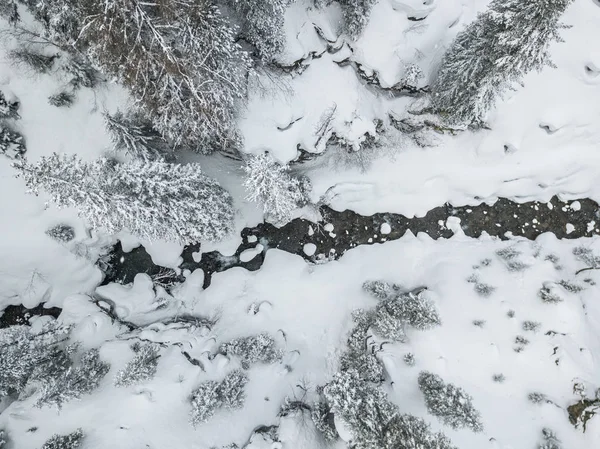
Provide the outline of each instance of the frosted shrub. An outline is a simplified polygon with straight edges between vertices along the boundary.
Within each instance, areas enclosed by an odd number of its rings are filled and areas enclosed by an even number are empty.
[[[240,358],[243,367],[247,368],[252,364],[260,362],[268,364],[278,362],[282,359],[283,351],[277,347],[275,340],[269,334],[262,333],[255,336],[251,336],[239,338],[223,344],[219,347],[222,354],[236,356]]]
[[[374,318],[374,322],[372,328],[374,333],[378,336],[384,339],[396,342],[402,342],[406,341],[406,334],[405,334],[403,321],[390,314],[385,307],[378,308]]]
[[[182,165],[156,161],[149,162],[137,161],[121,164],[102,158],[92,162],[84,162],[76,156],[61,156],[56,153],[49,157],[42,157],[35,165],[25,162],[14,164],[25,181],[30,193],[38,194],[40,190],[45,191],[59,208],[75,207],[91,227],[104,229],[112,234],[124,229],[141,238],[170,240],[185,243],[221,239],[231,231],[234,213],[231,196],[215,181],[202,174],[197,163]]]
[[[508,270],[512,272],[517,272],[522,271],[530,267],[519,259],[523,254],[514,247],[508,247],[496,251],[496,255],[501,258],[504,262]]]
[[[483,431],[483,426],[481,420],[480,414],[474,407],[472,403],[472,398],[461,388],[449,383],[445,383],[441,377],[432,373],[423,370],[419,375],[418,381],[419,387],[425,398],[425,402],[429,413],[439,418],[444,424],[449,426],[454,429],[464,428],[465,427],[475,432],[479,432]]]
[[[544,428],[542,431],[542,443],[538,444],[538,449],[562,449],[562,445],[560,441],[552,430],[548,428]]]
[[[450,439],[440,432],[436,433],[432,432],[429,425],[422,419],[411,415],[403,414],[394,417],[388,424],[383,437],[383,441],[380,447],[386,449],[457,449],[452,444]],[[374,446],[366,446],[374,449]]]
[[[246,199],[262,204],[265,215],[272,218],[277,222],[286,222],[290,220],[294,210],[306,203],[306,196],[300,180],[290,175],[288,166],[279,164],[269,153],[249,157],[244,168],[246,175],[244,185],[248,194]]]
[[[401,295],[394,299],[380,302],[377,307],[378,312],[384,310],[391,316],[419,330],[428,330],[441,324],[441,320],[433,302],[423,295],[423,290],[416,292],[409,292]]]
[[[6,125],[0,122],[0,154],[2,154],[13,159],[18,159],[22,158],[26,151],[26,149],[23,136]]]
[[[23,47],[9,52],[8,57],[15,64],[30,69],[37,73],[46,73],[52,69],[55,61],[58,57],[58,54],[48,56],[33,49],[34,48]]]
[[[116,152],[122,151],[131,156],[145,161],[164,160],[167,152],[167,145],[161,135],[154,128],[151,123],[147,122],[140,114],[131,113],[126,115],[119,111],[114,114],[104,113],[105,126],[111,138],[113,145],[113,150]]]
[[[157,371],[157,367],[160,356],[159,351],[157,346],[151,344],[141,345],[137,344],[132,349],[137,353],[134,357],[125,367],[116,374],[114,382],[115,386],[120,387],[126,387],[147,381],[152,379]]]
[[[77,429],[77,430],[67,435],[55,435],[45,442],[41,449],[76,449],[80,447],[84,436],[82,429]]]
[[[46,231],[46,235],[55,240],[59,242],[66,243],[74,239],[75,237],[75,231],[73,227],[68,225],[63,224],[59,224],[50,228]]]
[[[331,442],[336,440],[338,436],[334,421],[334,416],[328,404],[323,401],[321,401],[314,404],[311,411],[311,418],[316,428],[327,442]]]
[[[403,289],[400,285],[386,282],[381,280],[376,280],[372,281],[368,281],[364,282],[362,288],[373,296],[379,299],[393,299],[400,295]]]
[[[382,365],[374,354],[369,351],[364,350],[362,351],[347,351],[340,357],[340,370],[345,372],[348,371],[354,371],[358,373],[362,379],[369,382],[376,383],[381,383],[384,379],[384,373]]]
[[[522,329],[525,331],[537,332],[539,329],[541,325],[541,323],[528,320],[522,323]]]
[[[247,375],[244,371],[237,369],[239,370],[234,370],[227,374],[227,375],[220,384],[218,388],[218,395],[221,405],[228,409],[236,409],[241,408],[244,404],[246,396],[244,389],[249,380]]]
[[[371,311],[366,311],[362,309],[357,309],[352,312],[352,320],[355,324],[351,330],[347,342],[348,348],[352,351],[365,351],[367,347],[367,339],[369,331],[374,322],[375,314]]]
[[[7,99],[2,91],[0,89],[0,119],[16,119],[20,118],[18,113],[19,105],[18,101],[11,101]]]
[[[48,103],[53,106],[58,107],[70,107],[74,102],[76,97],[74,93],[66,91],[63,91],[56,94],[52,95],[48,97]]]
[[[415,364],[415,359],[414,354],[410,353],[408,353],[404,355],[403,358],[404,363],[408,366],[414,366]]]
[[[539,404],[543,402],[547,402],[548,400],[546,395],[542,393],[538,392],[533,392],[528,394],[528,400],[534,404]]]
[[[222,404],[219,394],[219,383],[214,381],[208,381],[203,383],[192,393],[191,406],[192,404],[191,422],[194,426],[207,421],[214,415],[216,411]]]
[[[41,393],[36,405],[39,407],[55,405],[60,409],[64,403],[74,399],[78,399],[94,391],[108,372],[110,368],[109,364],[101,360],[98,349],[91,349],[83,354],[79,363],[76,367],[71,367],[61,376],[43,385],[41,389]]]
[[[344,18],[344,31],[353,38],[358,38],[366,26],[368,22],[371,10],[377,1],[378,0],[339,0],[339,2],[342,7]]]

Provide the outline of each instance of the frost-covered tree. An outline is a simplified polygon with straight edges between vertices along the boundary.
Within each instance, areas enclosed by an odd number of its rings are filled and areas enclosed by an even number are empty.
[[[353,38],[357,38],[362,32],[368,23],[368,22],[372,7],[377,3],[377,0],[338,0],[342,8],[344,16],[344,31]]]
[[[474,407],[472,403],[472,398],[461,388],[449,383],[445,383],[441,377],[435,374],[423,370],[419,375],[418,380],[419,387],[424,396],[426,405],[429,412],[440,419],[444,424],[449,426],[454,429],[467,428],[475,432],[479,432],[483,431],[483,427],[480,414]]]
[[[246,397],[244,389],[249,380],[247,375],[244,371],[237,369],[227,374],[218,387],[218,395],[222,406],[228,409],[237,409],[243,406]]]
[[[419,330],[428,330],[442,323],[434,303],[423,294],[425,290],[421,290],[408,292],[398,296],[394,299],[384,300],[377,305],[377,317],[386,314]]]
[[[381,338],[396,342],[402,342],[406,341],[406,334],[404,328],[404,321],[389,313],[385,307],[378,307],[374,319],[372,327],[374,333]]]
[[[267,152],[259,155],[249,157],[244,168],[246,175],[244,185],[248,194],[246,199],[263,204],[264,213],[278,222],[285,222],[289,221],[294,210],[306,202],[306,193],[302,182],[290,174],[288,166],[279,163]]]
[[[50,323],[37,332],[26,326],[14,326],[4,329],[0,329],[0,398],[9,395],[19,395],[23,393],[30,382],[48,382],[65,372],[71,364],[68,354],[62,349],[61,344],[68,337],[68,329]]]
[[[0,449],[4,447],[7,443],[8,441],[8,437],[5,431],[1,429],[0,430]]]
[[[91,349],[83,354],[78,365],[71,367],[61,376],[53,379],[42,386],[40,395],[36,404],[39,407],[56,405],[60,409],[64,403],[74,399],[78,399],[85,395],[89,394],[97,388],[110,369],[110,365],[101,360],[98,349]]]
[[[22,158],[26,151],[24,140],[22,135],[0,122],[0,153],[14,159]]]
[[[335,441],[339,436],[336,429],[334,421],[334,416],[328,403],[324,401],[319,401],[314,404],[311,409],[311,418],[316,428],[327,442]]]
[[[6,98],[6,97],[2,91],[0,91],[0,119],[18,119],[19,117],[18,111],[19,107],[19,101],[12,101]]]
[[[381,448],[388,449],[457,449],[452,444],[451,440],[441,432],[435,433],[431,431],[429,425],[422,419],[411,415],[403,414],[394,416],[385,429]]]
[[[79,448],[84,438],[84,434],[81,428],[67,435],[61,435],[55,434],[48,440],[44,444],[41,449],[75,449]]]
[[[104,229],[112,234],[125,228],[135,235],[143,238],[171,240],[186,243],[193,243],[202,240],[219,240],[231,231],[234,212],[230,195],[215,181],[202,174],[198,165],[194,163],[184,165],[155,161],[150,162],[138,161],[121,164],[102,158],[92,162],[84,162],[77,157],[54,154],[49,157],[42,157],[36,164],[22,163],[15,164],[31,193],[38,194],[40,189],[51,195],[51,199],[59,208],[75,207],[91,227]]]
[[[248,368],[251,364],[258,363],[264,363],[268,364],[277,362],[281,360],[283,356],[283,351],[277,347],[277,344],[273,337],[266,333],[262,333],[257,335],[239,338],[223,343],[220,347],[220,352],[225,355],[230,355],[239,357],[244,368]]]
[[[154,129],[153,125],[146,120],[138,113],[130,113],[126,115],[119,111],[114,114],[104,113],[105,125],[113,144],[113,150],[117,152],[122,151],[136,158],[146,161],[162,160],[166,158],[168,151],[167,144],[162,137],[159,132]]]
[[[9,24],[13,25],[17,24],[20,20],[20,15],[18,10],[17,3],[13,0],[8,0],[0,3],[0,17],[4,17],[9,23]]]
[[[216,411],[222,404],[219,393],[219,383],[215,381],[207,381],[200,384],[199,386],[192,394],[191,402],[192,408],[190,419],[191,423],[195,426],[199,424],[207,421],[214,415]]]
[[[255,46],[261,58],[269,60],[283,51],[285,44],[284,21],[285,12],[290,0],[226,0],[227,5],[231,7],[238,14],[238,18],[241,24],[241,31],[245,39]]]
[[[365,281],[362,286],[365,291],[369,293],[373,296],[379,299],[394,299],[402,293],[403,289],[400,285],[387,282],[381,280]]]
[[[492,0],[488,10],[478,15],[477,19],[459,34],[444,56],[437,77],[432,86],[432,105],[435,110],[443,115],[445,119],[452,123],[478,124],[484,121],[487,110],[493,106],[496,100],[503,92],[516,84],[530,71],[540,71],[544,66],[553,66],[549,56],[549,47],[552,42],[561,41],[560,32],[566,26],[558,21],[572,0],[532,0],[524,2],[519,0]]]
[[[121,370],[117,372],[114,381],[115,386],[121,387],[122,386],[126,387],[150,380],[153,378],[156,373],[158,363],[160,356],[157,345],[147,344],[141,345],[136,343],[132,348],[136,354],[132,360]]]
[[[130,0],[65,0],[58,2],[39,2],[35,0],[22,0],[44,25],[50,38],[65,47],[73,46],[90,60],[101,72],[123,84],[130,89],[138,104],[151,118],[156,128],[172,142],[188,144],[200,152],[212,152],[217,145],[227,146],[236,138],[234,124],[238,100],[244,100],[246,93],[246,76],[251,61],[235,41],[236,31],[211,0],[188,0],[149,2]]]

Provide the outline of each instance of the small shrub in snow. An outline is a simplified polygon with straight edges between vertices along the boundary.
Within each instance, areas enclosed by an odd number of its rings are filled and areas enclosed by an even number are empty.
[[[376,310],[372,327],[374,333],[381,338],[396,342],[402,342],[406,341],[406,335],[404,329],[404,322],[388,313],[387,308],[383,307]]]
[[[0,153],[14,159],[18,159],[22,158],[26,151],[26,148],[23,136],[10,128],[4,124],[0,123]]]
[[[600,268],[600,257],[595,255],[592,250],[586,247],[581,246],[573,249],[573,254],[577,260],[585,263],[587,268]]]
[[[373,281],[368,281],[364,282],[362,288],[369,293],[375,297],[379,299],[393,299],[400,295],[403,289],[400,285],[378,280]]]
[[[52,95],[48,97],[48,103],[53,106],[58,107],[70,107],[74,102],[76,97],[74,93],[66,91],[63,91],[56,94]]]
[[[334,421],[334,416],[327,402],[321,401],[314,404],[311,411],[311,418],[316,428],[327,442],[331,442],[336,440],[338,436]]]
[[[525,337],[518,335],[515,339],[515,343],[519,345],[525,345],[529,344],[529,339],[528,341]]]
[[[477,327],[483,328],[485,325],[486,321],[484,320],[473,320],[472,324]]]
[[[75,449],[79,448],[84,437],[82,429],[77,429],[77,430],[67,435],[60,435],[56,434],[49,439],[44,444],[41,449]]]
[[[529,331],[536,332],[540,329],[541,323],[528,320],[522,323],[522,329],[525,331]]]
[[[538,295],[543,302],[550,304],[555,304],[563,301],[564,299],[549,285],[545,285],[539,291]]]
[[[190,420],[194,426],[207,421],[214,415],[217,409],[221,406],[221,402],[219,392],[219,383],[214,381],[208,381],[202,383],[192,394],[191,402],[192,408]]]
[[[52,69],[55,61],[58,57],[58,53],[50,56],[45,55],[36,51],[31,48],[21,48],[19,49],[10,51],[8,56],[15,64],[27,67],[38,73],[46,73]]]
[[[506,379],[506,377],[501,373],[497,374],[494,374],[492,378],[494,382],[501,383],[503,383]]]
[[[249,380],[247,374],[241,370],[234,370],[227,374],[227,375],[220,384],[217,391],[220,403],[227,409],[237,409],[243,406],[246,397],[244,389]]]
[[[567,291],[571,293],[578,293],[584,290],[583,286],[564,280],[562,280],[557,283],[561,286]]]
[[[89,62],[79,58],[72,57],[63,68],[71,77],[70,84],[75,91],[83,87],[92,89],[98,86],[103,80],[101,74]]]
[[[114,152],[123,151],[133,157],[146,161],[161,160],[165,158],[167,150],[167,145],[163,138],[154,128],[151,123],[144,119],[140,114],[132,113],[125,115],[120,110],[114,114],[104,113],[105,126],[112,140]]]
[[[374,313],[371,311],[366,311],[362,309],[357,309],[352,312],[352,320],[355,324],[351,330],[347,341],[347,345],[350,351],[356,351],[358,352],[367,350],[367,339],[369,330],[374,322]]]
[[[283,351],[277,347],[275,340],[269,334],[262,333],[257,335],[239,338],[221,345],[220,350],[222,354],[236,356],[240,358],[243,367],[248,368],[251,364],[259,362],[268,364],[277,362],[281,360],[283,356]]]
[[[433,302],[428,299],[422,294],[423,290],[416,292],[409,292],[401,295],[394,299],[380,302],[377,307],[378,311],[383,309],[391,316],[419,330],[428,330],[441,324],[441,320]]]
[[[114,381],[115,386],[120,387],[126,387],[150,380],[154,377],[160,356],[159,351],[157,346],[150,344],[141,345],[137,344],[132,349],[137,353],[134,357],[125,367],[116,374]]]
[[[357,38],[366,26],[368,22],[371,10],[377,1],[375,0],[338,0],[342,8],[344,16],[344,31],[353,38]]]
[[[474,407],[472,403],[472,398],[461,388],[449,383],[445,383],[441,377],[426,371],[424,371],[419,374],[418,382],[420,390],[424,393],[425,401],[429,413],[439,418],[444,424],[449,426],[454,429],[464,428],[465,427],[475,432],[479,432],[483,431],[483,426],[481,420],[480,414]]]
[[[8,441],[8,437],[5,431],[0,429],[0,449],[4,447],[7,443]]]
[[[59,242],[67,243],[75,238],[75,232],[74,228],[68,225],[63,224],[59,224],[47,229],[46,233],[49,237]]]
[[[4,17],[8,21],[10,25],[16,25],[20,21],[20,17],[17,5],[15,0],[7,0],[7,1],[0,3],[0,17]]]
[[[415,358],[413,354],[412,353],[408,353],[404,355],[403,358],[404,363],[408,366],[414,366],[415,364]]]
[[[560,441],[552,430],[548,428],[544,428],[542,431],[542,443],[538,444],[538,449],[562,449],[562,445]]]
[[[474,285],[474,289],[477,294],[483,297],[489,297],[495,291],[496,287],[483,283],[479,282]]]
[[[39,407],[55,405],[59,408],[65,403],[73,399],[78,399],[85,395],[89,394],[95,390],[110,369],[110,365],[101,360],[98,349],[91,349],[82,355],[80,363],[76,367],[71,367],[61,376],[43,385],[41,389],[41,393],[36,405]]]
[[[386,427],[381,446],[362,446],[375,449],[377,448],[392,449],[457,449],[452,444],[451,440],[441,432],[435,433],[432,432],[429,425],[422,419],[408,414],[404,414],[393,417]]]
[[[507,311],[507,317],[509,318],[513,318],[515,315],[515,311],[511,309]]]
[[[294,210],[306,202],[306,195],[302,188],[302,184],[300,180],[290,175],[288,166],[279,164],[269,153],[249,157],[244,168],[246,175],[244,185],[248,194],[246,199],[263,204],[264,213],[278,222],[285,222],[289,221]]]
[[[292,415],[303,415],[304,413],[311,412],[311,407],[307,403],[302,400],[290,398],[289,396],[286,396],[278,414],[279,417],[283,417]]]
[[[530,267],[519,259],[523,254],[514,247],[508,247],[496,251],[496,255],[501,258],[504,262],[508,270],[512,272],[517,272],[522,271]]]
[[[547,397],[545,394],[538,392],[533,392],[528,394],[528,400],[534,404],[539,404],[548,401]]]
[[[141,161],[119,164],[104,158],[91,162],[84,162],[76,156],[61,156],[56,153],[49,157],[43,157],[35,164],[30,164],[25,161],[14,164],[25,181],[30,193],[38,194],[40,190],[46,191],[58,208],[75,207],[93,228],[103,228],[111,234],[126,228],[134,235],[152,240],[161,239],[189,243],[205,240],[218,240],[230,232],[234,215],[231,196],[215,181],[202,174],[198,165],[194,163],[183,165],[157,161],[147,162]]]
[[[16,119],[20,118],[18,113],[19,105],[18,101],[11,101],[7,99],[2,91],[0,91],[0,119]]]

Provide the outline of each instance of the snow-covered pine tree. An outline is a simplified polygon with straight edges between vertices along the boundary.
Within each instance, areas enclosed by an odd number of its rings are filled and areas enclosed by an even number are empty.
[[[423,294],[425,290],[421,289],[420,290],[408,292],[400,295],[394,299],[384,300],[377,305],[377,314],[381,316],[381,314],[386,313],[392,317],[405,323],[419,330],[428,330],[442,323],[434,303]]]
[[[104,113],[105,126],[111,138],[113,145],[113,150],[117,152],[123,151],[133,157],[146,161],[170,159],[171,155],[166,154],[169,152],[167,143],[160,134],[141,114],[134,112],[127,115],[118,110],[115,114]]]
[[[184,165],[155,161],[150,162],[138,161],[121,164],[103,158],[92,162],[84,162],[75,155],[69,156],[54,154],[49,157],[43,157],[35,165],[24,162],[15,164],[31,193],[37,194],[41,189],[51,195],[51,200],[59,207],[75,207],[91,227],[104,229],[112,234],[125,228],[135,235],[143,238],[171,240],[186,243],[193,243],[203,240],[219,240],[231,231],[234,213],[231,196],[215,181],[202,174],[198,165],[194,163]]]
[[[283,51],[285,45],[284,18],[285,12],[290,0],[227,0],[227,5],[238,13],[238,19],[241,24],[241,30],[242,34],[250,43],[256,47],[261,58],[266,60],[270,60],[275,56]]]
[[[290,175],[289,167],[279,163],[267,152],[259,155],[249,157],[244,168],[246,175],[244,185],[248,193],[247,199],[262,204],[264,212],[267,216],[278,222],[285,222],[289,221],[294,210],[306,202],[306,194],[300,180]]]
[[[452,444],[451,440],[442,433],[434,433],[430,430],[430,426],[422,419],[411,415],[404,414],[394,416],[385,429],[381,449],[457,449]]]
[[[377,3],[377,0],[338,0],[342,8],[344,16],[344,30],[350,37],[355,38],[359,37],[368,22],[372,7]]]
[[[566,27],[558,20],[572,0],[558,0],[550,2],[546,0],[533,0],[525,2],[517,0],[492,0],[488,10],[478,15],[477,19],[459,34],[444,56],[438,74],[432,86],[432,107],[450,123],[478,125],[484,121],[486,113],[495,103],[498,96],[521,80],[524,75],[533,70],[539,71],[545,66],[552,65],[549,55],[549,45],[555,41],[561,41],[560,31]]]
[[[78,399],[85,395],[94,391],[99,385],[101,381],[110,369],[110,365],[101,360],[98,349],[91,349],[83,354],[79,363],[76,367],[71,367],[61,376],[53,379],[42,386],[40,396],[36,404],[37,407],[51,406],[56,405],[59,409],[64,403],[74,399]]]
[[[475,408],[472,403],[472,398],[461,388],[449,383],[445,383],[441,377],[435,374],[423,370],[419,375],[418,380],[419,387],[424,396],[428,412],[437,417],[445,424],[454,429],[467,428],[474,432],[479,432],[483,431],[483,427],[480,414]]]
[[[334,416],[328,403],[324,401],[314,403],[311,409],[311,418],[316,428],[321,434],[326,441],[331,442],[336,440],[338,436],[334,421]]]
[[[277,362],[281,360],[283,356],[283,351],[277,347],[276,342],[273,337],[266,333],[235,339],[221,345],[220,352],[225,355],[231,355],[239,357],[244,368],[248,368],[251,364],[258,363],[264,363],[268,364]]]
[[[367,281],[363,283],[363,290],[364,290],[373,296],[379,299],[393,299],[400,295],[403,289],[400,285],[387,282],[380,280],[375,280],[373,281]]]
[[[48,440],[44,444],[41,449],[75,449],[79,448],[84,438],[84,434],[81,428],[67,435],[61,435],[55,434]]]
[[[201,423],[208,421],[222,405],[219,395],[219,383],[214,381],[207,381],[200,384],[198,388],[192,393],[191,401],[192,409],[190,417],[191,423],[195,426]]]
[[[115,386],[129,386],[150,380],[156,375],[158,362],[160,357],[159,351],[157,346],[152,344],[146,344],[142,345],[136,344],[132,348],[136,354],[132,360],[121,370],[116,375],[114,381]]]
[[[228,409],[237,409],[243,406],[246,397],[244,389],[249,380],[247,374],[243,371],[239,369],[236,369],[227,374],[218,387],[218,395],[222,406]]]

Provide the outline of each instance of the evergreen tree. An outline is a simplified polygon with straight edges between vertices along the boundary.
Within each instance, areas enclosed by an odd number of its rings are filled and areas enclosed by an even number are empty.
[[[487,110],[493,106],[498,96],[521,80],[524,75],[533,70],[539,71],[547,65],[552,66],[549,54],[549,45],[554,41],[561,41],[560,32],[566,26],[558,21],[572,0],[533,0],[525,2],[517,0],[492,0],[488,10],[478,15],[478,18],[459,34],[444,56],[436,79],[432,86],[432,107],[452,123],[478,124],[484,121]]]
[[[344,372],[351,371],[357,372],[362,379],[369,382],[379,384],[384,380],[384,373],[382,364],[372,352],[367,350],[357,351],[353,350],[349,350],[344,352],[340,359],[340,370]]]
[[[270,154],[264,153],[257,156],[253,156],[247,159],[244,169],[247,175],[244,185],[248,193],[247,200],[262,203],[264,212],[268,217],[272,217],[276,222],[285,222],[289,221],[294,210],[305,203],[306,199],[302,184],[300,180],[290,175],[288,166],[279,164]]]
[[[230,232],[234,214],[231,197],[218,183],[202,174],[197,164],[180,165],[157,161],[150,162],[136,161],[124,164],[117,164],[106,159],[100,159],[93,162],[83,162],[75,156],[62,156],[55,154],[49,157],[43,157],[37,164],[21,163],[15,165],[19,170],[31,192],[37,194],[40,188],[51,195],[51,200],[59,207],[76,207],[83,218],[94,228],[103,228],[111,234],[125,228],[137,236],[152,239],[162,239],[191,243],[203,240],[214,240],[222,238]]]
[[[114,382],[115,386],[129,386],[150,380],[156,375],[158,362],[160,357],[159,351],[157,346],[150,344],[141,345],[137,344],[132,348],[136,353],[135,357],[121,370],[116,374]]]
[[[0,153],[14,159],[18,159],[22,158],[26,151],[23,136],[2,123],[0,123]]]
[[[424,290],[418,290],[399,295],[396,299],[384,300],[377,305],[377,314],[380,318],[386,314],[419,330],[428,330],[441,324],[441,320],[433,302],[423,295]],[[399,333],[397,337],[401,337]]]
[[[39,2],[35,0],[22,0],[45,26],[49,38],[66,47],[73,46],[93,62],[94,66],[109,77],[114,78],[129,88],[139,104],[151,118],[156,128],[169,140],[177,144],[184,143],[199,151],[209,153],[217,146],[227,146],[238,140],[234,123],[237,103],[246,97],[246,77],[251,61],[235,41],[236,32],[210,0],[187,0],[152,2],[142,2],[131,0],[63,0],[59,2]]]
[[[60,435],[56,434],[49,439],[44,444],[41,449],[75,449],[79,448],[84,437],[82,429],[77,429],[77,430],[67,435]]]
[[[108,372],[110,368],[109,364],[101,360],[98,349],[91,349],[83,354],[79,363],[76,367],[71,367],[61,376],[53,379],[42,386],[40,396],[36,404],[39,407],[55,405],[60,409],[64,403],[74,399],[78,399],[94,391],[99,385],[101,381]]]
[[[366,26],[367,25],[372,7],[377,3],[377,0],[339,0],[339,2],[342,7],[344,18],[344,31],[353,38],[357,38]]]
[[[475,432],[479,432],[483,431],[483,427],[480,414],[474,407],[472,403],[472,398],[461,388],[457,387],[453,384],[445,383],[441,377],[427,371],[423,371],[419,375],[418,381],[419,387],[425,398],[425,402],[429,413],[439,418],[444,424],[449,426],[454,429],[464,428],[465,427]]]
[[[275,340],[269,335],[265,333],[261,334],[235,339],[221,345],[220,352],[225,355],[231,355],[240,357],[243,368],[248,368],[251,364],[258,363],[264,363],[268,364],[277,362],[281,360],[283,355],[283,351],[277,347]]]
[[[146,161],[163,160],[167,155],[167,144],[162,137],[154,128],[151,123],[149,123],[139,114],[135,113],[126,115],[119,111],[114,114],[104,113],[105,123],[106,128],[109,133],[113,143],[113,147],[114,151],[123,151],[135,158]]]
[[[3,92],[0,90],[0,119],[16,119],[20,118],[18,113],[19,105],[19,101],[12,101],[6,98]]]
[[[411,415],[404,414],[393,417],[386,427],[383,438],[382,448],[389,449],[457,449],[452,444],[449,438],[442,433],[433,433],[430,429],[429,425],[422,419]]]
[[[244,37],[252,44],[256,47],[261,58],[269,60],[283,51],[285,44],[284,21],[285,12],[290,0],[227,0],[227,4],[238,13],[238,16],[241,23],[241,31]]]

